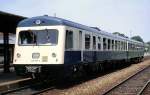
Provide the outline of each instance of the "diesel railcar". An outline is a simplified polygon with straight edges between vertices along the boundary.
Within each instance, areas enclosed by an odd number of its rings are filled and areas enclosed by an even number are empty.
[[[103,69],[105,65],[109,66],[113,62],[117,63],[122,61],[126,62],[135,61],[139,61],[143,58],[144,54],[144,47],[143,43],[123,37],[118,36],[92,27],[87,26],[57,17],[43,16],[39,16],[37,17],[29,18],[22,21],[18,24],[16,31],[16,39],[14,57],[13,63],[17,74],[23,75],[30,74],[34,76],[38,76],[42,75],[49,76],[58,76],[63,74],[65,75],[69,75],[81,69],[85,69],[85,71],[97,71]]]

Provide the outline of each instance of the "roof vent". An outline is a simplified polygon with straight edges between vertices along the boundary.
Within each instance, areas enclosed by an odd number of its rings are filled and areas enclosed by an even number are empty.
[[[90,27],[99,31],[100,31],[102,30],[97,27]]]
[[[49,15],[45,15],[43,16],[47,16]]]

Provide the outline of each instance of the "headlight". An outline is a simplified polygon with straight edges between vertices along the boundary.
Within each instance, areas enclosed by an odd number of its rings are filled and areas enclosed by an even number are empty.
[[[52,53],[52,57],[56,57],[56,53]]]
[[[17,57],[20,58],[21,56],[21,54],[19,53],[17,53]]]
[[[34,59],[38,59],[40,57],[40,53],[32,53],[32,58]]]

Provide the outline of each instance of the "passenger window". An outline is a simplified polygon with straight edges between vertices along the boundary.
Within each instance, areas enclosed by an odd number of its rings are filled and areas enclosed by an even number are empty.
[[[119,52],[121,49],[120,45],[120,41],[118,41],[118,48]]]
[[[130,52],[132,49],[132,45],[133,44],[129,43],[129,48]]]
[[[79,49],[82,49],[82,31],[79,31]]]
[[[108,50],[110,50],[111,44],[110,45],[111,40],[109,38],[108,41]]]
[[[90,36],[91,35],[87,34],[85,36],[85,49],[90,49]]]
[[[124,50],[126,50],[126,42],[124,42]]]
[[[115,41],[115,49],[117,52],[117,41]]]
[[[133,44],[131,44],[131,52],[133,49]]]
[[[130,47],[130,43],[128,43],[128,50],[130,50],[131,46]]]
[[[114,50],[114,40],[112,40],[112,50]]]
[[[125,51],[127,50],[126,45],[126,41],[125,43],[125,47],[124,45]]]
[[[101,50],[101,39],[102,38],[98,37],[98,50]]]
[[[93,49],[96,49],[96,38],[97,37],[93,36]]]
[[[103,38],[103,50],[106,50],[107,46],[106,42],[106,38]]]
[[[124,48],[123,42],[121,42],[121,50],[123,50],[123,46]]]
[[[126,41],[126,49],[127,51],[127,46],[128,46]]]
[[[68,49],[72,49],[73,47],[73,32],[72,31],[68,31],[67,29],[66,34],[66,41],[65,48]]]

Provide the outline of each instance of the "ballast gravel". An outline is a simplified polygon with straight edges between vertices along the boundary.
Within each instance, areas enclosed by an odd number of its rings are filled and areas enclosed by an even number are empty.
[[[112,88],[117,84],[124,80],[130,76],[135,74],[137,72],[143,69],[148,66],[150,66],[150,59],[147,59],[147,60],[138,64],[134,64],[128,67],[106,75],[90,80],[82,83],[78,85],[76,85],[70,88],[62,89],[64,90],[60,89],[56,89],[52,90],[42,93],[42,95],[100,95],[104,94],[107,90]]]

